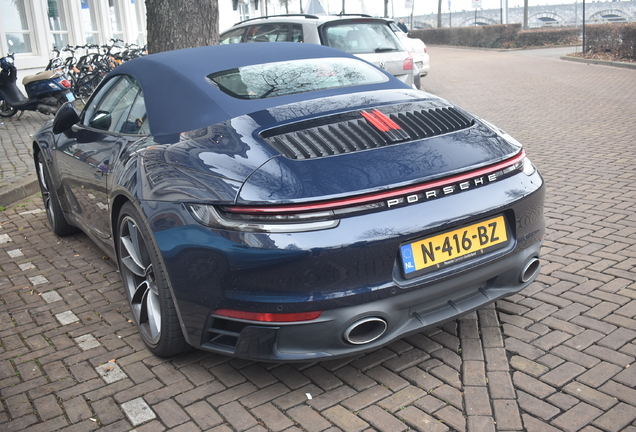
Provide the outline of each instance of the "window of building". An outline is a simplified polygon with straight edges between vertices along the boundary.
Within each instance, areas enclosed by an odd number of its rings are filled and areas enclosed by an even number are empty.
[[[49,28],[53,37],[53,42],[52,47],[59,49],[69,45],[67,21],[63,1],[61,0],[48,0],[48,14]]]
[[[133,26],[135,33],[135,43],[141,47],[146,45],[145,28],[145,11],[144,6],[142,0],[131,0],[132,8],[128,9],[131,11]]]
[[[92,0],[81,0],[81,10],[82,26],[84,33],[86,44],[99,44],[99,32],[95,12],[95,8]]]
[[[2,16],[4,30],[9,53],[32,53],[31,35],[26,5],[24,0],[0,0],[0,13]]]
[[[238,4],[238,8],[240,16],[240,21],[242,21],[250,19],[250,0],[244,0],[244,1]]]
[[[124,36],[120,9],[118,1],[114,0],[109,0],[109,12],[111,28],[112,37],[116,39],[124,40]]]

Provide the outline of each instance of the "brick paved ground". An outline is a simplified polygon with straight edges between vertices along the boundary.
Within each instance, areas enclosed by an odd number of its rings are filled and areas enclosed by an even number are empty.
[[[0,214],[0,430],[65,431],[280,431],[459,431],[636,431],[636,283],[635,173],[636,72],[504,53],[432,48],[433,73],[423,81],[426,88],[499,125],[525,143],[529,155],[541,169],[550,186],[546,212],[550,224],[543,254],[544,271],[538,281],[520,294],[446,326],[413,336],[362,357],[308,364],[273,364],[255,363],[197,351],[169,360],[158,359],[145,350],[130,317],[121,282],[113,264],[83,235],[60,239],[50,233],[37,195],[20,202]]]
[[[53,117],[34,112],[25,112],[19,120],[17,115],[10,118],[0,118],[0,206],[4,206],[29,195],[37,191],[37,181],[33,167],[32,150],[32,136],[46,121]]]

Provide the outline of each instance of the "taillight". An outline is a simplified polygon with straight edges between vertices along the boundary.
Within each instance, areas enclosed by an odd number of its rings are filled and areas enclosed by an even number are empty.
[[[427,48],[425,45],[424,50],[424,52],[427,53],[428,51],[427,52]]]
[[[320,311],[297,313],[260,313],[240,311],[224,309],[220,309],[213,312],[214,315],[222,316],[226,317],[253,321],[270,322],[297,322],[314,320],[320,316],[322,312]]]
[[[60,81],[60,84],[65,88],[70,88],[71,86],[71,85],[70,81],[64,79]]]
[[[413,58],[409,56],[404,62],[403,70],[412,70],[413,68]]]

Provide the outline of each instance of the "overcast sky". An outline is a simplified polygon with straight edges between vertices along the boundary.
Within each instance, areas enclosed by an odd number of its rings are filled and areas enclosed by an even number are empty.
[[[383,16],[383,0],[345,0],[346,13],[366,13],[379,16]],[[437,0],[415,0],[414,15],[419,15],[433,13],[437,12],[438,3]],[[410,9],[405,8],[405,0],[389,0],[389,16],[405,16],[410,15]],[[474,10],[472,6],[472,0],[450,0],[450,11]],[[342,0],[320,0],[324,9],[330,13],[335,14],[339,13],[341,9]],[[573,4],[575,1],[551,0],[529,0],[529,5],[533,6],[551,4]],[[482,9],[500,9],[500,0],[482,0]],[[523,6],[523,0],[508,0],[508,7],[519,7]],[[442,0],[442,8],[444,13],[449,12],[449,0]],[[299,8],[298,0],[290,0],[290,14],[293,8]],[[309,0],[304,0],[302,5],[308,5]]]

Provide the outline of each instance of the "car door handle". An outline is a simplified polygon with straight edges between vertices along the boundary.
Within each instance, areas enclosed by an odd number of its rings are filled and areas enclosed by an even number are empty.
[[[104,175],[104,174],[103,170],[99,168],[95,168],[94,171],[95,176],[99,176],[100,177]]]

